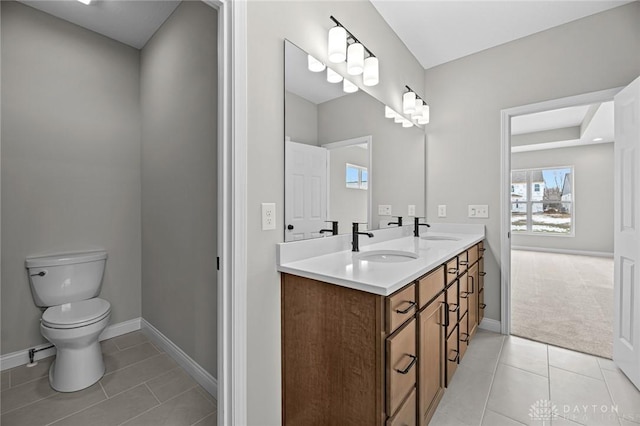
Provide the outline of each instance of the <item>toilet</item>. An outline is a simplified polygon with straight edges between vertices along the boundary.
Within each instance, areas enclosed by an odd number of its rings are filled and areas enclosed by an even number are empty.
[[[110,302],[97,297],[100,291],[107,255],[105,251],[88,252],[54,255],[43,257],[28,257],[25,262],[35,304],[46,309],[42,316],[40,326],[41,334],[56,347],[56,357],[49,370],[49,380],[52,388],[61,392],[72,392],[81,390],[94,384],[103,376],[105,369],[99,338],[100,334],[108,326],[111,310]]]

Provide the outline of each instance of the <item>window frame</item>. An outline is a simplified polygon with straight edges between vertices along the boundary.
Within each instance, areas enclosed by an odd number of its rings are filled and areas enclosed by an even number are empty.
[[[369,175],[368,171],[368,167],[363,166],[359,166],[351,163],[345,162],[345,188],[348,189],[364,190],[368,190],[368,185],[369,181],[368,176]],[[357,182],[355,182],[355,186],[350,186],[348,180],[348,172],[350,168],[358,170]],[[366,173],[367,179],[363,181],[362,175],[363,177],[363,172]]]

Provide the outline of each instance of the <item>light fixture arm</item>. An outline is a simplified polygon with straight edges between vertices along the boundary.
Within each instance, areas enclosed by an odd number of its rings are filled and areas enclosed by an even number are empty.
[[[347,43],[350,44],[354,43],[358,43],[362,45],[365,51],[369,56],[370,57],[377,57],[372,53],[373,52],[369,49],[361,42],[343,25],[333,16],[330,16],[330,19],[338,26],[342,28],[346,31],[347,35]],[[349,43],[349,40],[351,40],[351,43]]]
[[[422,101],[424,105],[428,105],[426,101],[421,97],[412,89],[407,85],[405,85],[406,88],[408,92],[412,92],[415,93],[416,99],[418,99]]]

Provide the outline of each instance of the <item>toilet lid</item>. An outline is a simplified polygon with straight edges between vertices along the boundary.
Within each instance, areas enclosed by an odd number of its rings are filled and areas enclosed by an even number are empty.
[[[45,311],[42,317],[42,321],[43,325],[55,328],[75,328],[96,322],[107,316],[110,312],[110,302],[99,298],[94,298],[88,300],[78,301],[56,306],[50,307]]]

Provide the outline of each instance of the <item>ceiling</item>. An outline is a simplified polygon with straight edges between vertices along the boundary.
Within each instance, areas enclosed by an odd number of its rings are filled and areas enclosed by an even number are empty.
[[[468,1],[450,0],[370,0],[374,6],[421,64],[426,69],[560,25],[628,3],[629,0],[485,0]]]
[[[146,0],[142,1],[104,0],[93,0],[89,6],[73,0],[17,0],[22,3],[103,35],[140,50],[180,3],[180,0]]]

